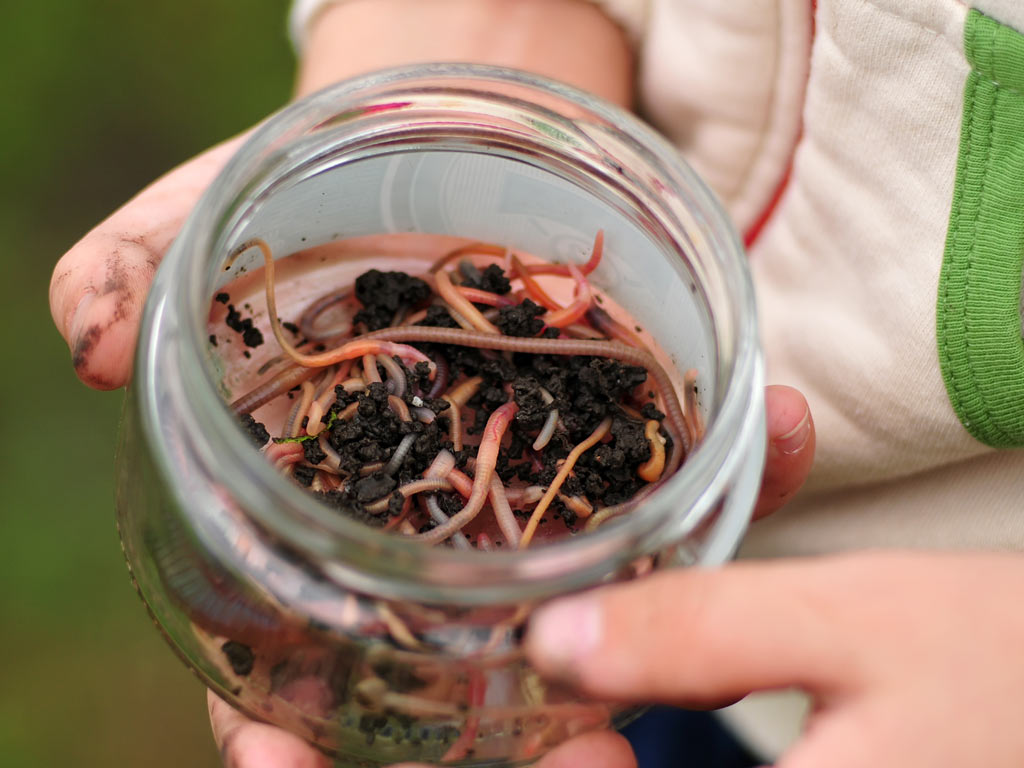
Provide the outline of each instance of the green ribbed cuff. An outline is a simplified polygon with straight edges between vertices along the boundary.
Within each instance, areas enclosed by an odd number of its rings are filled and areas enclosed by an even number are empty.
[[[981,442],[1000,448],[1024,446],[1024,341],[1021,316],[1022,272],[1024,265],[1024,36],[973,9],[968,13],[965,30],[965,52],[972,69],[966,82],[963,118],[952,209],[938,291],[937,314],[937,338],[940,363],[949,398],[964,427]]]

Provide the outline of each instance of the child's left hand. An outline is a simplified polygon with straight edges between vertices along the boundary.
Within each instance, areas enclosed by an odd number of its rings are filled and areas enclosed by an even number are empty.
[[[962,767],[1017,768],[1024,764],[1024,662],[1024,613],[1017,608],[1024,586],[1024,559],[1014,554],[871,553],[806,560],[734,564],[717,571],[688,570],[661,574],[640,582],[605,589],[541,609],[534,617],[526,643],[533,662],[547,675],[571,681],[589,694],[619,700],[714,706],[759,690],[798,687],[813,696],[814,708],[803,735],[777,764],[786,768]]]

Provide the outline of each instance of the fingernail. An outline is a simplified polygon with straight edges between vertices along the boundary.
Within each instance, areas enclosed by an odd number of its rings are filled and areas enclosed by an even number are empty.
[[[530,624],[530,640],[535,652],[542,656],[556,672],[558,667],[575,666],[587,655],[598,648],[601,643],[603,632],[603,619],[600,601],[591,595],[561,600],[542,607],[534,614]]]
[[[800,422],[793,429],[786,433],[773,439],[772,443],[776,450],[783,454],[792,454],[797,452],[805,446],[808,440],[811,430],[811,418],[809,410],[806,410]]]
[[[95,293],[89,290],[80,300],[72,316],[68,330],[68,335],[69,345],[73,348],[85,329],[84,326],[89,309],[95,298]]]

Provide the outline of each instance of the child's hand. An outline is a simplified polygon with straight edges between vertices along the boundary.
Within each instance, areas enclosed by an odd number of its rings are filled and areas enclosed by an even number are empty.
[[[680,570],[551,605],[537,612],[526,640],[531,659],[547,675],[572,682],[589,694],[619,700],[704,706],[734,700],[756,690],[798,687],[813,695],[815,707],[803,737],[779,762],[787,768],[961,767],[1016,768],[1024,764],[1024,663],[1024,613],[1016,608],[1024,588],[1024,560],[1017,554],[868,554],[800,561],[736,564],[718,571]]]

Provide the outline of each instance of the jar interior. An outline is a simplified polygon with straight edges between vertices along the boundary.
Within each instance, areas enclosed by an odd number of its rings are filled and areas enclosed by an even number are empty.
[[[207,383],[187,396],[197,412],[197,439],[219,445],[202,449],[215,455],[241,504],[269,528],[285,531],[294,545],[344,573],[337,576],[356,586],[394,571],[396,594],[420,593],[424,578],[455,587],[460,600],[485,599],[483,584],[500,584],[536,594],[590,584],[628,561],[630,552],[651,551],[688,537],[715,511],[756,427],[748,386],[759,374],[752,298],[740,264],[741,248],[707,188],[639,123],[626,124],[599,105],[577,101],[581,95],[515,85],[513,98],[502,92],[503,78],[490,79],[483,90],[398,76],[393,83],[384,75],[373,88],[356,82],[352,94],[325,93],[258,133],[222,173],[184,232],[178,254],[187,274],[174,299],[189,319],[181,365],[206,360]],[[605,234],[605,256],[590,279],[597,289],[623,308],[669,358],[661,363],[681,381],[683,370],[697,370],[697,405],[708,428],[705,440],[668,482],[632,512],[589,535],[479,563],[454,552],[428,558],[428,550],[331,519],[243,454],[244,436],[231,434],[225,400],[223,351],[208,344],[211,299],[225,286],[262,268],[262,256],[255,248],[230,258],[248,239],[263,238],[277,259],[361,236],[424,234],[475,239],[530,253],[549,261],[584,261],[599,229]],[[740,513],[710,552],[720,561],[736,545],[744,515]],[[258,322],[262,299],[252,293],[254,317]],[[220,386],[219,404],[206,402]],[[415,584],[405,576],[418,571]]]
[[[234,225],[226,230],[215,251],[226,255],[252,237],[264,238],[277,258],[339,239],[386,233],[424,233],[462,237],[507,246],[561,262],[585,260],[598,229],[605,232],[605,257],[591,278],[596,287],[619,303],[669,357],[672,371],[697,368],[702,407],[711,411],[729,360],[720,356],[721,337],[711,319],[713,298],[707,294],[699,250],[688,231],[671,232],[655,214],[637,201],[633,190],[609,177],[595,176],[546,157],[545,168],[522,152],[475,147],[465,138],[465,148],[434,150],[427,141],[413,141],[396,148],[390,142],[363,158],[319,153],[284,174],[267,174],[274,179],[247,205],[234,212]],[[259,251],[243,253],[226,271],[216,259],[209,266],[207,296],[211,296],[236,277],[263,266]]]

